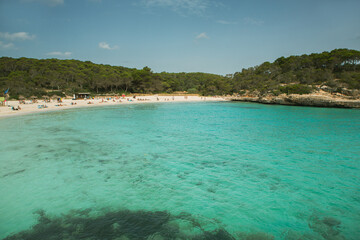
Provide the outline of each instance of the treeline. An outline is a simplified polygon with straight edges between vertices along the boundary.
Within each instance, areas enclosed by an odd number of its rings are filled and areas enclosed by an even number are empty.
[[[6,57],[0,58],[0,89],[5,91],[8,87],[10,96],[15,98],[21,95],[27,97],[34,95],[40,97],[44,95],[51,95],[55,91],[69,95],[76,92],[90,92],[94,94],[115,93],[172,93],[176,91],[183,91],[205,95],[219,95],[249,92],[255,92],[259,94],[302,93],[308,93],[314,90],[319,85],[338,91],[344,91],[348,89],[360,89],[360,52],[355,50],[337,49],[330,52],[325,52],[318,54],[284,57],[279,58],[272,63],[266,62],[258,66],[249,68],[226,76],[204,73],[154,73],[148,66],[141,69],[126,68],[126,67],[97,64],[88,61],[47,59],[42,60],[26,58],[17,59]]]
[[[303,94],[309,93],[316,89],[319,85],[330,91],[336,91],[344,93],[349,93],[348,89],[360,89],[360,52],[355,50],[341,49],[337,49],[330,52],[325,52],[318,54],[284,57],[280,57],[272,63],[266,62],[258,66],[244,69],[240,72],[236,72],[233,77],[233,92],[240,92],[245,90],[256,91],[262,94],[296,93]]]
[[[231,93],[231,84],[229,79],[219,75],[203,73],[155,73],[148,67],[139,70],[125,67],[96,64],[88,61],[48,59],[41,60],[25,58],[13,59],[15,58],[2,57],[0,60],[0,89],[10,89],[9,93],[12,97],[20,95],[27,96],[34,95],[39,96],[47,94],[45,90],[52,90],[66,93],[68,95],[77,92],[90,92],[95,94],[112,93],[164,93],[162,92],[171,93],[175,91],[186,91],[192,93],[198,93],[206,95],[223,94]]]

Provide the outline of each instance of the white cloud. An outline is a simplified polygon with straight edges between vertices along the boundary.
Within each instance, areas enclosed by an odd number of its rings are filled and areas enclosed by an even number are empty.
[[[204,13],[207,8],[208,8],[210,4],[210,0],[142,0],[142,4],[147,7],[166,7],[170,8],[174,11],[181,13],[200,14]]]
[[[16,46],[12,43],[5,43],[1,41],[0,42],[0,49],[11,49],[15,47]]]
[[[114,50],[118,48],[118,46],[114,45],[116,46],[111,47],[108,43],[104,42],[100,42],[99,45],[100,48],[110,50]]]
[[[245,19],[244,17],[244,21],[246,24],[260,26],[264,24],[264,21],[261,20],[248,17],[246,17]]]
[[[217,23],[224,24],[224,25],[228,25],[237,24],[237,22],[233,22],[224,20],[218,20]]]
[[[202,39],[209,39],[209,38],[205,32],[202,33],[198,34],[200,35],[197,35],[195,39],[197,40]]]
[[[64,0],[21,0],[24,2],[37,2],[51,6],[55,6],[64,4]]]
[[[31,40],[35,38],[35,35],[30,35],[29,33],[25,32],[12,33],[4,32],[0,32],[0,38],[1,38],[12,41],[19,40]]]
[[[55,52],[50,52],[45,55],[54,56],[67,57],[71,56],[72,53],[71,52],[67,52],[53,51]]]

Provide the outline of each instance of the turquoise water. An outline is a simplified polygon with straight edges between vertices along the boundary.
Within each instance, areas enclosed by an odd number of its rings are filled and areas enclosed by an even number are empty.
[[[70,110],[0,119],[0,191],[0,238],[26,230],[37,224],[32,233],[48,220],[56,223],[70,221],[77,217],[94,225],[105,216],[115,216],[132,219],[126,229],[138,224],[148,225],[150,230],[142,235],[121,233],[129,238],[140,239],[166,239],[177,234],[178,238],[191,239],[280,239],[360,239],[360,110],[261,105],[251,103],[215,102],[211,103],[191,103],[139,104]],[[162,218],[160,234],[150,223]],[[195,238],[203,233],[213,233],[213,238]],[[111,222],[112,230],[123,228]],[[165,229],[172,229],[170,234],[166,238]]]

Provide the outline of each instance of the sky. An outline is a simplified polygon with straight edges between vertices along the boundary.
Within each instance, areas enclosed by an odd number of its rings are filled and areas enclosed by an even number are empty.
[[[298,55],[330,51],[337,48],[346,48],[360,50],[360,0],[183,0],[0,0],[0,56],[44,59],[49,58],[70,59],[135,68],[149,67],[155,72],[204,72],[225,75],[241,71],[242,69],[258,65],[266,61],[272,62],[282,56]]]

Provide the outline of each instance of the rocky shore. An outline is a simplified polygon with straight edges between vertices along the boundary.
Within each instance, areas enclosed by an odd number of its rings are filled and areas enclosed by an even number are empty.
[[[305,94],[301,95],[297,94],[292,94],[288,95],[284,94],[276,96],[271,95],[263,96],[250,95],[236,96],[229,97],[228,100],[235,101],[254,102],[266,104],[276,104],[285,105],[304,106],[324,107],[345,108],[360,108],[360,97],[352,97],[350,98],[346,96],[336,95],[332,95],[327,93],[321,92],[317,92],[319,93]]]

